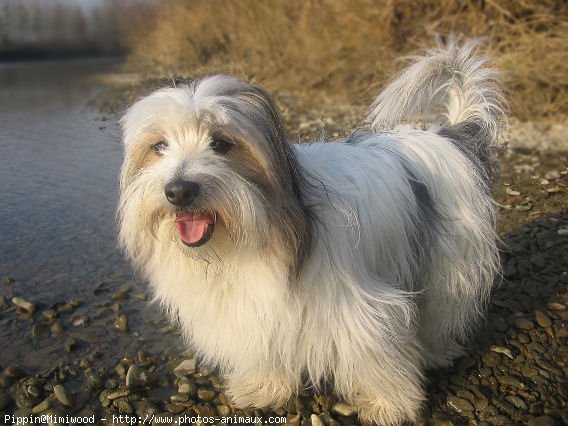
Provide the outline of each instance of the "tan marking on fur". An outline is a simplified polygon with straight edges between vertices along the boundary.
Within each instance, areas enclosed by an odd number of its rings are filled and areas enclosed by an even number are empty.
[[[263,166],[264,161],[258,158],[253,151],[249,148],[247,143],[241,141],[229,151],[228,156],[229,160],[233,166],[241,175],[249,177],[264,186],[273,186],[273,177],[267,174],[266,170]]]
[[[161,157],[154,152],[151,147],[154,144],[164,139],[163,135],[153,132],[142,135],[135,145],[130,148],[130,152],[127,152],[125,158],[125,165],[127,165],[127,174],[126,176],[128,183],[139,170],[150,167],[160,160]]]

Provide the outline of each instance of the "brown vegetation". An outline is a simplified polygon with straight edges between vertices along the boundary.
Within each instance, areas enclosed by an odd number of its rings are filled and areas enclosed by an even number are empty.
[[[335,101],[368,100],[377,90],[375,86],[386,82],[403,64],[398,58],[415,52],[419,48],[432,45],[435,33],[442,36],[452,33],[466,37],[487,36],[486,48],[505,75],[513,115],[522,120],[538,119],[568,112],[568,5],[563,0],[448,0],[443,2],[430,0],[275,0],[271,1],[253,0],[226,1],[222,0],[165,0],[139,16],[131,25],[127,43],[131,52],[131,63],[143,64],[155,74],[195,77],[206,73],[221,72],[234,74],[257,81],[278,92],[296,93],[307,99],[317,92],[321,101],[321,92]]]

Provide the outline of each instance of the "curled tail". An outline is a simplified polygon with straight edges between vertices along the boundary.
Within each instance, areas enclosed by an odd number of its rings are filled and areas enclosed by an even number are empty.
[[[375,131],[389,130],[401,123],[421,123],[425,126],[438,125],[449,128],[460,126],[468,129],[469,138],[475,138],[477,145],[498,146],[503,127],[507,125],[507,106],[499,82],[499,74],[487,66],[487,58],[478,54],[477,48],[479,40],[470,40],[460,45],[456,39],[452,38],[444,45],[439,43],[437,48],[427,51],[425,56],[414,58],[413,63],[404,70],[400,76],[389,84],[380,94],[374,103],[369,118]],[[470,134],[474,129],[477,134]]]

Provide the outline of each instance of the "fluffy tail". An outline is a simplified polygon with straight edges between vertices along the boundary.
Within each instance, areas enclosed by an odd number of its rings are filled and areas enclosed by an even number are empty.
[[[494,70],[487,67],[487,58],[478,55],[477,48],[480,40],[470,40],[461,45],[452,37],[445,45],[439,43],[438,47],[427,52],[425,56],[414,58],[413,63],[404,70],[401,75],[387,86],[374,102],[369,118],[375,131],[389,130],[401,123],[422,123],[427,127],[434,125],[451,126],[459,124],[470,124],[480,130],[479,134],[487,146],[498,146],[502,129],[507,125],[507,106],[499,82],[499,74]]]

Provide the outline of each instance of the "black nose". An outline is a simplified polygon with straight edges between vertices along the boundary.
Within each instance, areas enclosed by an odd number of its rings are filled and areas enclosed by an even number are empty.
[[[168,201],[172,204],[179,207],[186,207],[190,205],[199,194],[200,190],[199,184],[191,181],[176,180],[167,184],[165,187],[165,195]]]

